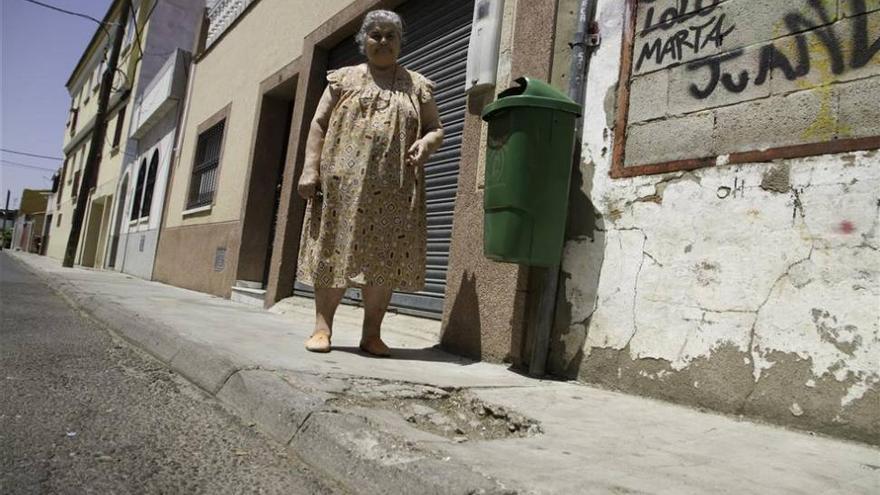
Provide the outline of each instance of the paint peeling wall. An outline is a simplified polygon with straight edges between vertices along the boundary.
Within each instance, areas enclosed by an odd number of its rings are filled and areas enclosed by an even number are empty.
[[[617,87],[624,25],[624,1],[599,0],[596,16],[604,39],[592,58],[586,97],[582,166],[576,175],[563,265],[564,279],[550,366],[557,372],[627,391],[880,444],[880,203],[880,153],[876,149],[760,163],[724,164],[695,170],[629,178],[611,179],[613,145],[619,137],[615,128]],[[783,130],[756,118],[744,122],[743,134],[786,140]],[[880,123],[878,91],[865,94],[855,102],[863,117]],[[687,134],[662,143],[657,136],[647,138],[648,147],[687,148]],[[872,54],[870,78],[880,74],[880,54]],[[880,28],[871,27],[869,43],[880,44]],[[852,122],[839,115],[836,128],[844,128]],[[849,0],[831,3],[850,13]],[[811,120],[822,119],[821,111],[806,111]],[[879,9],[880,4],[868,2],[867,9]]]

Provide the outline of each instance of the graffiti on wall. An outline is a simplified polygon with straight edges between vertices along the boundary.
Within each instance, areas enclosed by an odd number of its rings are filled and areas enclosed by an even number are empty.
[[[740,48],[721,56],[691,63],[686,66],[689,71],[705,68],[709,70],[710,76],[708,83],[702,88],[692,83],[689,88],[691,95],[699,99],[705,99],[715,92],[719,84],[726,90],[733,93],[742,93],[751,81],[759,86],[765,83],[773,70],[779,70],[787,80],[791,81],[807,76],[811,71],[811,53],[808,40],[808,36],[816,36],[827,53],[830,64],[830,71],[837,76],[849,69],[856,69],[866,66],[869,62],[880,50],[880,36],[871,43],[868,31],[868,19],[865,15],[850,17],[852,49],[849,60],[845,59],[842,41],[834,26],[818,27],[824,24],[830,24],[831,20],[825,7],[820,0],[813,0],[809,2],[822,23],[818,25],[799,12],[793,12],[786,15],[783,20],[790,32],[796,33],[805,29],[809,32],[796,34],[797,59],[793,62],[771,42],[761,47],[758,66],[753,80],[748,70],[742,70],[735,76],[724,69],[725,64],[742,56],[744,50]],[[856,12],[865,12],[864,0],[851,0]]]
[[[742,93],[750,83],[759,86],[766,83],[774,70],[778,70],[789,81],[805,77],[812,70],[810,37],[815,37],[828,54],[831,73],[838,75],[848,70],[865,67],[880,50],[880,36],[873,39],[868,30],[868,18],[862,14],[849,17],[851,50],[849,59],[845,57],[844,42],[823,0],[809,0],[809,6],[815,16],[809,16],[797,10],[785,14],[781,20],[791,34],[795,33],[796,59],[792,60],[771,41],[760,48],[759,61],[753,72],[742,70],[735,74],[725,70],[728,65],[743,56],[745,49],[737,48],[718,56],[690,62],[686,66],[688,71],[708,70],[709,78],[703,87],[696,84],[689,86],[690,95],[703,100],[711,95],[720,87],[732,93]],[[662,30],[663,35],[643,41],[637,52],[635,67],[637,72],[649,61],[659,65],[672,63],[722,49],[726,39],[738,28],[719,8],[723,0],[677,0],[674,5],[661,10],[652,5],[647,8],[641,21],[640,32],[643,36]],[[865,0],[848,0],[855,14],[861,14],[867,11]],[[654,4],[656,0],[641,0],[646,4]]]
[[[646,61],[651,60],[660,65],[670,61],[679,61],[683,59],[686,51],[697,55],[709,48],[721,48],[725,37],[735,29],[735,25],[727,25],[725,14],[715,15],[717,5],[722,0],[679,0],[677,4],[658,12],[654,6],[649,7],[646,12],[641,31],[643,35],[656,31],[664,31],[664,35],[642,43],[636,63],[636,71],[640,70]],[[653,0],[644,3],[653,3]]]
[[[614,144],[614,174],[633,175],[669,170],[762,160],[767,155],[775,158],[876,148],[880,138],[880,106],[864,104],[880,90],[880,3],[876,0],[631,0],[631,34],[624,46],[625,71],[629,72],[629,83],[619,90],[623,112],[618,115],[618,124],[625,126],[625,137]]]

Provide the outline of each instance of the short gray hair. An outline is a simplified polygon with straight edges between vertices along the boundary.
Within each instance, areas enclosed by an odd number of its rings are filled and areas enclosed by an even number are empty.
[[[402,19],[397,13],[387,10],[374,10],[367,13],[359,30],[355,37],[356,42],[362,55],[365,54],[365,44],[368,31],[377,24],[384,23],[392,24],[398,32],[399,37],[402,45],[404,38],[404,27]]]

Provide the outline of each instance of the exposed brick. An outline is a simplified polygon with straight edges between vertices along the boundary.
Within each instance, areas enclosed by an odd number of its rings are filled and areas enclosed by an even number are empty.
[[[669,83],[669,71],[660,71],[636,77],[631,80],[628,123],[636,123],[665,116],[667,112],[667,98]]]
[[[880,0],[864,0],[865,9],[861,11],[855,9],[856,4],[854,0],[840,0],[840,7],[841,17],[847,17],[867,12],[870,12],[880,10]]]
[[[855,23],[860,21],[865,20],[867,24],[868,44],[870,45],[877,42],[880,37],[880,10],[877,10],[867,15],[862,19],[851,18],[841,23],[841,27],[838,31],[839,38],[843,43],[844,61],[847,67],[845,71],[837,77],[837,81],[847,81],[861,78],[873,75],[880,74],[880,53],[875,53],[868,63],[868,64],[860,68],[853,68],[854,54],[855,50],[854,41],[854,37]]]
[[[718,154],[766,149],[784,146],[827,141],[836,137],[838,133],[838,112],[837,97],[830,86],[822,88],[794,93],[787,96],[775,96],[763,100],[722,108],[716,110],[715,141]]]
[[[718,5],[727,1],[735,1],[733,0],[690,0],[683,10],[682,7],[682,0],[656,0],[652,1],[642,1],[638,3],[637,14],[637,18],[639,22],[636,28],[639,33],[648,27],[645,23],[649,21],[648,14],[652,15],[650,21],[651,26],[666,25],[680,18],[685,15],[700,11],[707,11]]]
[[[625,154],[625,166],[632,166],[659,163],[689,158],[710,156],[714,154],[712,141],[714,120],[712,112],[704,112],[683,117],[666,119],[628,127]]]
[[[849,81],[880,74],[880,54],[875,55],[866,66],[858,68],[852,68],[854,49],[854,19],[848,18],[835,23],[832,28],[841,45],[843,72],[839,74],[834,74],[830,51],[815,32],[804,33],[810,56],[810,72],[805,76],[789,81],[781,70],[774,70],[772,74],[772,94],[780,94],[818,87],[841,81]],[[794,68],[799,62],[796,36],[790,36],[773,42],[779,53],[790,61]],[[876,11],[861,19],[866,21],[869,35],[869,43],[880,37],[880,11]]]
[[[691,85],[695,85],[700,90],[705,90],[711,79],[711,71],[709,67],[690,68],[686,65],[676,67],[668,71],[660,71],[670,73],[668,106],[670,115],[679,115],[693,112],[752,100],[769,96],[770,92],[770,84],[765,84],[757,87],[754,82],[759,61],[759,47],[752,47],[744,50],[737,58],[726,60],[721,64],[722,69],[721,73],[729,73],[735,86],[740,82],[741,73],[745,70],[747,83],[744,90],[738,93],[727,89],[723,83],[719,81],[713,93],[704,99],[699,99],[691,94]]]
[[[760,0],[729,0],[707,11],[709,15],[698,15],[666,29],[658,29],[646,34],[641,33],[636,36],[634,48],[633,74],[639,74],[717,54],[766,42],[789,34],[809,29],[809,26],[799,26],[794,32],[790,31],[784,20],[787,14],[800,13],[815,26],[826,24],[811,6],[810,0],[791,0],[787,2]],[[678,53],[666,52],[661,56],[656,55],[639,63],[643,53],[651,53],[644,47],[659,47],[660,53],[664,53],[664,49],[673,44],[672,40],[678,32],[685,32],[687,43],[695,43],[697,35],[696,27],[709,24],[702,29],[697,49],[684,47],[680,58]],[[722,16],[724,17],[718,30],[724,33],[733,28],[719,43],[712,41],[707,42],[709,33]],[[838,9],[837,0],[820,0],[828,13],[830,23],[837,19]]]
[[[839,138],[876,136],[880,135],[880,76],[873,78],[839,85],[835,88],[839,99]]]

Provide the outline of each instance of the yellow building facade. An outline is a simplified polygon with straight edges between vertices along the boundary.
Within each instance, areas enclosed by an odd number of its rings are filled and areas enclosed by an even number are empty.
[[[83,185],[86,163],[95,128],[101,82],[107,66],[111,44],[110,31],[99,27],[83,53],[66,84],[71,98],[69,113],[64,134],[64,163],[59,173],[58,189],[52,198],[54,202],[50,241],[46,251],[47,256],[63,260],[70,234],[78,195],[87,193],[89,197],[75,259],[77,265],[106,269],[111,262],[109,254],[116,210],[113,206],[121,171],[130,151],[128,136],[131,113],[129,102],[132,94],[136,94],[144,78],[144,53],[150,54],[148,41],[150,28],[156,9],[156,0],[115,0],[103,18],[104,25],[114,24],[126,8],[128,19],[105,116],[106,128],[95,183],[86,191]]]

